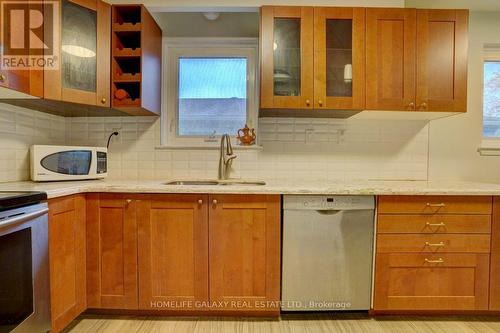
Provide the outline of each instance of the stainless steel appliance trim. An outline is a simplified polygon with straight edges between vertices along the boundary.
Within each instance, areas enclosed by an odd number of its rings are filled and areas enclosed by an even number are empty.
[[[48,213],[48,208],[46,208],[33,212],[27,213],[23,213],[20,215],[16,215],[12,217],[8,218],[4,220],[0,220],[0,229],[3,228],[17,224],[25,222],[31,220]]]

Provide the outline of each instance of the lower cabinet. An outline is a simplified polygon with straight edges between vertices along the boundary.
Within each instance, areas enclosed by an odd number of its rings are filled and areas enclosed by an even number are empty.
[[[87,302],[89,308],[114,309],[138,309],[138,297],[137,288],[138,284],[137,265],[137,204],[140,197],[122,194],[88,194],[87,199]]]
[[[376,283],[374,308],[378,310],[488,310],[489,254],[405,254],[399,253],[397,254],[378,254],[376,258],[377,265],[376,274]]]
[[[112,309],[135,309],[153,311],[206,311],[262,313],[266,315],[279,315],[280,283],[280,195],[234,195],[168,194],[136,195],[114,194],[89,194],[87,205],[87,296],[89,308]]]
[[[278,302],[280,298],[280,196],[252,195],[212,195],[209,199],[209,231],[210,299],[220,305],[220,310],[243,311],[263,311],[279,313],[280,309]]]
[[[55,333],[59,332],[81,313],[86,309],[86,283],[85,276],[86,258],[85,235],[86,222],[85,209],[85,195],[75,195],[49,200],[49,255],[52,331]]]
[[[374,297],[374,310],[387,312],[396,311],[483,311],[489,309],[490,267],[491,241],[495,236],[491,234],[492,224],[492,197],[484,196],[378,196],[378,203]]]
[[[139,308],[145,310],[186,310],[193,309],[209,299],[208,280],[208,224],[207,195],[189,195],[153,195],[151,199],[138,202],[138,228],[139,286]]]

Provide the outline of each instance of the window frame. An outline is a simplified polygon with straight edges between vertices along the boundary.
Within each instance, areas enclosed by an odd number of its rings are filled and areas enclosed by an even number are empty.
[[[497,47],[490,47],[492,48],[485,47],[483,53],[481,64],[481,120],[482,118],[481,127],[481,138],[482,136],[481,148],[494,148],[495,150],[500,149],[500,137],[488,137],[484,136],[484,73],[484,67],[485,63],[490,62],[500,62],[500,45],[496,46]]]
[[[163,62],[162,108],[161,119],[161,137],[160,141],[161,147],[172,148],[218,148],[221,135],[213,136],[178,136],[178,128],[179,65],[179,58],[194,57],[218,57],[225,58],[230,57],[247,58],[247,126],[257,129],[258,109],[258,38],[163,38],[164,55]],[[232,138],[236,141],[236,133],[232,133]]]

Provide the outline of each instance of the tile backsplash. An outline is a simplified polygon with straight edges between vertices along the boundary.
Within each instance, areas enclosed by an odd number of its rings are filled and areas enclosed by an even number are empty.
[[[387,180],[426,180],[428,175],[428,121],[381,120],[280,118],[261,118],[259,122],[259,143],[263,149],[235,150],[237,157],[233,165],[232,177],[309,181],[318,180],[341,181],[374,179]],[[200,177],[213,178],[217,176],[218,150],[179,150],[159,149],[161,121],[157,118],[145,117],[62,118],[0,103],[0,182],[24,180],[29,179],[29,148],[30,144],[105,145],[109,134],[116,129],[121,135],[112,139],[109,151],[109,179],[165,179],[173,177]]]
[[[5,104],[0,103],[0,182],[26,180],[30,178],[29,147],[33,144],[65,144],[65,119],[61,117],[55,116]]]

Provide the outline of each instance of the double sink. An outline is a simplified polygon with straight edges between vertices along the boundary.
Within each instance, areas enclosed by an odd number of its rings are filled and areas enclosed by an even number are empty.
[[[242,185],[261,186],[267,184],[263,181],[245,180],[237,179],[219,180],[213,179],[215,180],[175,180],[165,183],[165,185],[188,186],[209,186],[230,185]]]

